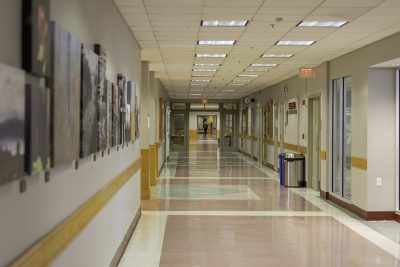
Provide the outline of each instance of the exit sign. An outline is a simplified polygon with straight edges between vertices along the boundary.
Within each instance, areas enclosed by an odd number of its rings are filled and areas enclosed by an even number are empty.
[[[202,99],[202,102],[200,103],[204,104],[208,104],[208,100],[206,99]]]
[[[315,70],[312,68],[300,68],[299,71],[299,78],[305,79],[314,78],[315,78]]]

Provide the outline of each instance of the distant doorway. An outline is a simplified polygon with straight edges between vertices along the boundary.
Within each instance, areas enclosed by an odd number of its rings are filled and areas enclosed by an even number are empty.
[[[218,129],[217,124],[218,123],[217,119],[217,115],[209,115],[205,114],[207,115],[197,115],[197,140],[210,140],[217,141],[217,133]]]

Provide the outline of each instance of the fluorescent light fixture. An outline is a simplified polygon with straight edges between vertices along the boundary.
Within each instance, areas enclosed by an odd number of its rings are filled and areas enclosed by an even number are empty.
[[[254,64],[252,64],[249,66],[254,67],[275,67],[279,64],[274,64],[266,63],[264,64],[258,63]]]
[[[208,80],[202,79],[193,79],[190,81],[195,82],[210,82],[211,80],[206,79]]]
[[[229,89],[226,89],[222,90],[222,92],[234,92],[237,90]]]
[[[234,45],[236,41],[232,40],[199,40],[198,43],[200,45]]]
[[[307,40],[301,41],[297,41],[281,40],[282,41],[278,41],[275,45],[280,46],[309,46],[316,42],[315,41]]]
[[[238,77],[258,77],[261,75],[255,74],[239,74]]]
[[[227,54],[196,54],[196,57],[199,58],[223,58],[227,57]]]
[[[271,70],[269,69],[255,68],[248,68],[243,71],[250,72],[265,72]]]
[[[301,27],[341,27],[344,25],[348,23],[348,21],[303,21],[296,26]]]
[[[194,66],[221,66],[221,64],[206,63],[194,63]]]
[[[237,82],[242,83],[251,82],[251,80],[246,80],[240,79],[242,80],[234,80],[231,82]]]
[[[215,72],[218,70],[216,69],[196,69],[198,68],[192,70],[195,72]]]
[[[213,74],[200,74],[202,73],[198,74],[194,73],[193,72],[192,77],[213,77]]]
[[[219,27],[217,26],[224,27],[242,27],[247,25],[248,21],[249,20],[202,20],[201,22],[201,26],[210,27]]]
[[[203,83],[191,83],[190,86],[205,86],[205,84]]]
[[[263,53],[262,58],[290,58],[294,55],[292,54],[264,54]]]
[[[229,85],[238,86],[242,86],[246,84],[244,83],[232,83]]]
[[[199,93],[189,93],[189,96],[200,96],[203,94]]]

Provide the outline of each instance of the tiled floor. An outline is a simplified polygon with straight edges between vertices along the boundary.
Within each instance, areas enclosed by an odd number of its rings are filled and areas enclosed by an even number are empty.
[[[238,153],[221,153],[213,142],[206,140],[200,144],[192,144],[189,152],[172,154],[159,178],[157,186],[151,188],[151,200],[142,201],[142,216],[119,266],[169,266],[173,267],[188,266],[372,266],[400,266],[399,224],[388,222],[365,222],[343,211],[320,198],[318,192],[305,188],[290,189],[279,186],[277,173]]]

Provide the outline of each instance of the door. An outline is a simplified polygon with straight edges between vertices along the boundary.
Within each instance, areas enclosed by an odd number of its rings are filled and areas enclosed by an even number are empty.
[[[165,158],[167,159],[169,158],[170,148],[170,121],[171,111],[170,107],[167,107],[166,110],[165,116],[166,116],[165,120],[166,124],[165,126],[166,132],[166,139]]]
[[[222,128],[221,131],[222,132],[221,137],[221,151],[236,151],[235,144],[236,137],[235,132],[235,119],[236,115],[235,112],[222,112],[221,115]]]
[[[263,106],[261,105],[259,106],[258,107],[257,126],[257,143],[258,152],[257,159],[258,157],[258,162],[262,163],[263,161],[263,154],[264,150],[263,141]]]
[[[308,149],[309,153],[309,157],[308,159],[309,165],[308,167],[309,173],[308,177],[309,179],[307,182],[308,186],[317,191],[321,190],[320,189],[320,158],[319,154],[320,150],[320,133],[321,129],[320,124],[320,98],[311,98],[309,101],[309,107],[308,132],[309,139],[308,137],[309,145]]]
[[[274,112],[273,110],[274,118],[273,126],[274,128],[273,132],[274,146],[274,169],[277,170],[279,169],[279,163],[278,159],[279,149],[279,128],[280,124],[279,119],[279,107],[278,103],[274,103],[273,106]]]
[[[185,151],[187,148],[187,128],[186,117],[186,113],[174,112],[171,115],[171,131],[170,135],[171,149],[173,151]]]
[[[280,111],[279,114],[279,124],[280,122],[279,131],[279,153],[283,153],[284,151],[284,144],[285,126],[285,105],[284,103],[280,103],[279,106]]]
[[[351,97],[352,77],[346,77],[333,80],[332,83],[332,140],[332,192],[344,198],[351,199],[351,122],[352,110]]]

